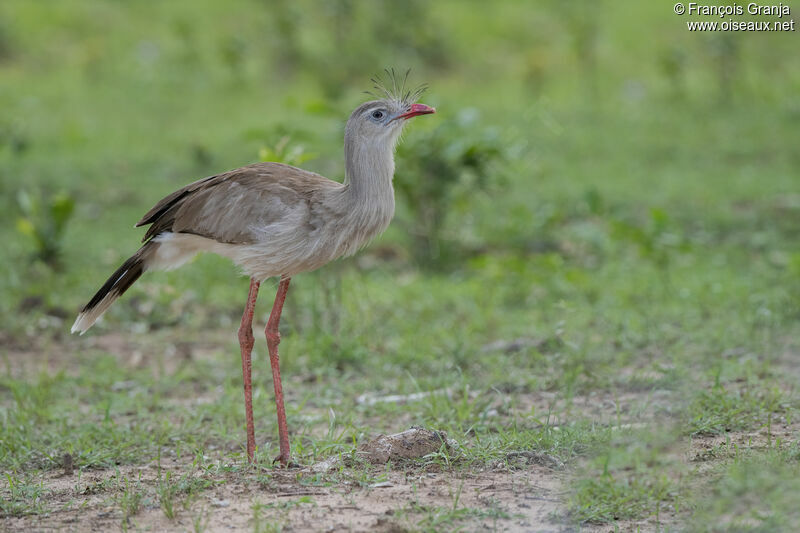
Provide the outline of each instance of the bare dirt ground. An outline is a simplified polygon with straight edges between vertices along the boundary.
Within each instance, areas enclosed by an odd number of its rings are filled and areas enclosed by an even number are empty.
[[[536,455],[520,455],[499,463],[466,470],[442,470],[435,465],[400,461],[390,469],[380,465],[366,466],[364,480],[351,475],[326,477],[313,465],[283,470],[228,464],[211,475],[193,467],[190,459],[162,458],[161,462],[102,470],[49,471],[41,475],[45,513],[0,519],[1,531],[73,531],[77,532],[125,530],[144,531],[364,531],[395,532],[425,530],[564,532],[658,531],[678,524],[681,518],[666,512],[656,519],[620,521],[610,525],[570,524],[567,515],[569,468]],[[598,392],[572,398],[567,405],[548,392],[517,396],[515,410],[527,410],[534,406],[538,412],[576,413],[620,427],[645,427],[667,411],[674,400],[667,390],[613,394]],[[767,444],[776,438],[790,439],[798,427],[776,424],[769,436],[764,430],[688,439],[677,453],[682,463],[701,472],[719,456],[724,443]],[[76,347],[71,340],[53,348],[13,346],[6,352],[19,362],[13,373],[35,369],[64,370],[63,357]],[[172,512],[166,512],[158,492],[159,480],[169,473],[176,479],[187,474],[210,481],[212,486],[189,496],[177,495]],[[106,335],[91,340],[91,348],[115,353],[130,366],[149,365],[141,343],[132,342],[123,335]],[[170,345],[165,371],[181,359],[206,357],[218,348],[199,338],[192,343]],[[218,464],[227,460],[223,451],[219,451]],[[139,493],[139,499],[131,504],[132,495]],[[5,486],[0,497],[8,497]]]
[[[174,478],[193,470],[187,460],[162,459],[160,473],[157,465],[123,466],[113,469],[66,473],[53,470],[40,479],[47,494],[44,504],[51,511],[45,514],[6,518],[0,521],[1,531],[72,531],[77,532],[125,530],[140,531],[206,531],[210,532],[265,531],[361,531],[396,532],[423,530],[448,531],[455,527],[464,531],[559,532],[663,531],[681,520],[672,513],[662,513],[658,522],[653,518],[621,521],[608,525],[584,524],[579,528],[568,523],[566,514],[569,474],[558,465],[523,456],[504,464],[489,465],[484,469],[460,472],[408,464],[388,470],[381,466],[370,467],[372,475],[381,475],[382,481],[365,485],[349,478],[335,483],[315,483],[319,477],[313,466],[287,469],[236,469],[224,476],[213,475],[214,486],[191,498],[176,498],[173,518],[168,518],[156,493],[159,477],[171,472]],[[682,461],[699,470],[710,468],[725,443],[757,445],[778,437],[788,437],[798,428],[778,426],[769,437],[764,431],[733,433],[723,436],[694,438],[678,451]],[[125,478],[144,490],[139,509],[127,519],[124,512]]]
[[[126,465],[104,470],[60,470],[44,472],[37,480],[42,489],[44,513],[0,518],[0,531],[72,531],[77,532],[125,530],[140,531],[368,531],[391,532],[424,530],[507,531],[565,531],[566,473],[560,464],[540,464],[538,458],[521,456],[510,461],[468,470],[443,471],[435,465],[424,465],[422,461],[399,461],[388,471],[384,465],[366,466],[365,479],[379,482],[354,479],[352,474],[332,478],[320,472],[319,464],[290,469],[248,468],[240,464],[226,464],[212,476],[193,468],[190,458],[161,457],[160,464]],[[181,360],[211,357],[220,347],[197,338],[191,343],[173,343],[161,338],[152,339],[153,351],[148,343],[121,333],[91,337],[81,348],[114,354],[126,367],[150,367],[159,372],[172,372]],[[7,345],[6,370],[16,377],[41,371],[77,373],[80,369],[66,363],[80,347],[73,338],[46,340],[39,346]],[[159,481],[170,472],[173,480],[188,474],[213,481],[213,486],[190,496],[176,495],[172,519],[168,517],[158,492]],[[527,400],[528,404],[548,405],[549,397]],[[148,354],[166,352],[168,356],[152,361]],[[216,462],[230,461],[220,449]],[[0,497],[8,497],[6,486],[1,488]],[[139,493],[138,503],[131,503]]]
[[[565,531],[557,517],[563,503],[562,475],[540,465],[527,465],[519,470],[495,469],[459,475],[415,469],[389,471],[384,481],[368,486],[346,483],[331,487],[315,486],[299,481],[313,473],[310,469],[271,470],[259,480],[247,475],[233,474],[186,506],[177,504],[174,519],[169,519],[154,498],[145,498],[140,512],[126,520],[118,504],[124,489],[114,481],[122,477],[139,480],[142,485],[153,486],[157,483],[157,471],[153,466],[129,467],[70,476],[52,472],[42,482],[51,492],[47,506],[62,509],[45,515],[4,519],[2,526],[6,531],[110,531],[125,526],[133,530],[158,531],[382,531],[387,532],[413,530],[421,526],[436,528],[436,515],[464,516],[464,520],[454,522],[467,530],[533,531]],[[162,463],[162,473],[181,470],[181,465],[166,466]],[[448,519],[446,529],[455,524]]]

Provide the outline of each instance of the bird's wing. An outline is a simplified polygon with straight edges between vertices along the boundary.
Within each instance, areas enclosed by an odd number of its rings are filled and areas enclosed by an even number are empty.
[[[164,232],[190,233],[213,239],[219,242],[238,244],[250,244],[257,240],[257,228],[263,228],[290,218],[295,224],[304,222],[295,218],[308,213],[316,191],[335,189],[343,185],[316,174],[278,163],[257,163],[217,175],[202,179],[177,190],[160,201],[138,222],[137,226],[151,224],[142,241],[146,241]]]

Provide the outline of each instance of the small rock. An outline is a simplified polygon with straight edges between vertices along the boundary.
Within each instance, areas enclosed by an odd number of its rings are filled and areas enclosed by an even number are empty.
[[[215,507],[224,508],[229,507],[231,503],[227,500],[223,499],[224,500],[212,499],[211,501],[211,505]]]
[[[375,396],[368,394],[361,394],[356,400],[357,404],[368,405],[372,405],[380,403],[389,403],[402,404],[423,399],[432,395],[441,394],[447,396],[449,399],[452,395],[452,391],[449,389],[438,389],[440,390],[418,392],[404,395]]]
[[[553,469],[561,469],[565,466],[563,462],[554,456],[549,454],[539,452],[527,451],[520,451],[516,452],[511,452],[506,455],[506,460],[511,463],[515,463],[522,462],[526,464],[538,464],[538,465]]]
[[[111,385],[111,390],[114,392],[118,392],[133,389],[137,384],[137,382],[132,380],[127,380],[125,381],[120,381],[116,382]]]
[[[326,473],[335,468],[339,465],[339,456],[333,456],[315,464],[311,467],[312,471],[316,473]]]

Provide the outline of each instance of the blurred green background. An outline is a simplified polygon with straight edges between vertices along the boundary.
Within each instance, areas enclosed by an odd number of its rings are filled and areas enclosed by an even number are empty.
[[[341,141],[343,122],[383,68],[412,69],[411,83],[426,82],[432,87],[422,100],[440,109],[436,118],[413,123],[400,150],[396,180],[401,202],[397,223],[372,251],[386,247],[397,264],[458,270],[465,258],[498,251],[522,256],[563,249],[563,231],[582,217],[586,222],[576,246],[604,248],[602,231],[591,217],[613,214],[616,221],[670,234],[669,224],[680,225],[670,246],[709,241],[740,242],[744,251],[763,251],[798,228],[798,103],[792,96],[800,81],[796,34],[738,33],[688,33],[684,20],[660,5],[630,2],[496,2],[489,8],[478,2],[112,2],[98,1],[32,2],[11,0],[0,5],[0,180],[4,275],[0,281],[0,307],[5,323],[17,316],[21,302],[71,314],[114,266],[135,250],[139,233],[128,226],[165,194],[189,181],[263,158],[293,162],[336,179],[342,179]],[[156,278],[182,290],[207,284],[192,297],[205,304],[228,305],[227,267],[203,258],[203,266]],[[798,263],[793,249],[778,247],[779,263]]]
[[[446,386],[454,375],[477,388],[521,395],[551,390],[566,397],[596,391],[667,389],[675,393],[678,437],[756,427],[794,405],[800,312],[800,59],[797,33],[690,33],[669,2],[597,1],[313,1],[201,0],[160,2],[4,0],[0,5],[0,331],[8,369],[16,366],[12,347],[84,347],[67,334],[75,312],[122,261],[137,249],[142,232],[130,228],[158,199],[189,181],[259,160],[282,160],[341,181],[343,124],[383,68],[411,69],[410,83],[429,83],[422,100],[439,111],[408,125],[396,159],[397,216],[388,232],[359,255],[297,278],[287,304],[283,350],[288,373],[350,379],[350,396],[381,386],[400,393]],[[91,333],[180,331],[188,339],[213,330],[233,354],[236,328],[248,286],[225,259],[205,256],[176,272],[146,274]],[[608,521],[590,486],[578,485],[577,519]],[[489,421],[478,424],[433,411],[418,416],[445,426],[491,433]],[[709,522],[739,493],[734,487],[697,513]],[[490,342],[536,338],[512,354],[491,355]],[[766,391],[782,390],[786,401],[764,401]],[[265,285],[259,315],[263,321],[271,294]],[[236,379],[236,357],[230,357],[230,380]],[[616,464],[606,456],[605,473]],[[742,382],[752,394],[739,396]],[[644,460],[637,468],[659,468]]]
[[[7,2],[0,7],[0,161],[5,275],[0,286],[2,315],[13,317],[26,297],[72,313],[110,269],[135,249],[138,234],[128,226],[161,197],[184,183],[265,157],[291,161],[336,179],[342,178],[341,137],[344,119],[372,85],[368,79],[386,67],[412,70],[412,83],[427,82],[432,87],[423,100],[441,110],[435,119],[414,123],[401,150],[396,183],[402,194],[398,221],[380,245],[394,245],[403,262],[459,268],[452,260],[497,248],[522,254],[560,247],[556,231],[571,217],[622,209],[622,216],[653,224],[692,219],[693,238],[747,239],[738,224],[753,232],[754,246],[769,246],[780,230],[797,231],[798,121],[800,106],[792,96],[800,81],[796,34],[738,33],[688,33],[683,20],[661,5],[627,2],[496,2],[489,8],[478,2],[76,2]],[[197,296],[227,304],[217,291],[231,287],[211,265],[164,278],[183,288],[209,283]],[[58,201],[75,206],[60,225],[57,220]],[[48,264],[29,262],[37,252]]]

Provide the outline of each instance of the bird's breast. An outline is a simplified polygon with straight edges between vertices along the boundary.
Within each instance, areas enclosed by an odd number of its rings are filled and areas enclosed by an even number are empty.
[[[378,201],[352,202],[330,200],[311,202],[303,209],[296,209],[278,221],[265,224],[256,224],[251,227],[252,242],[231,249],[231,253],[226,253],[250,275],[257,279],[281,275],[291,275],[316,269],[335,259],[353,254],[384,231],[389,225],[394,214],[394,197]]]
[[[389,225],[394,215],[394,202],[392,197],[391,202],[369,202],[355,207],[342,215],[334,226],[329,228],[328,239],[335,244],[337,257],[351,255],[367,244],[373,239],[385,231]]]

